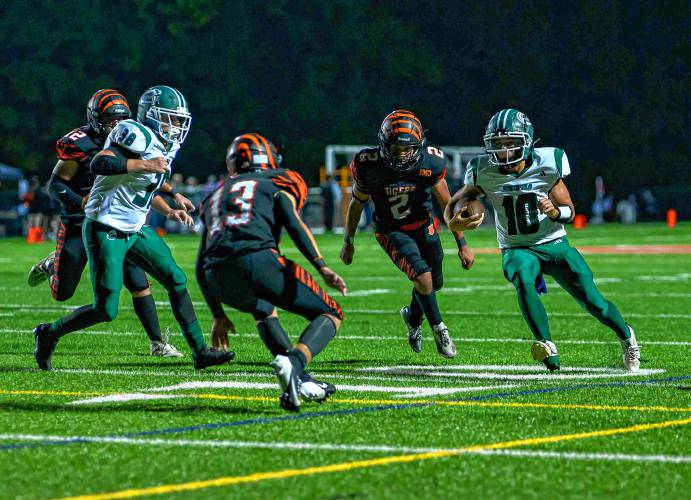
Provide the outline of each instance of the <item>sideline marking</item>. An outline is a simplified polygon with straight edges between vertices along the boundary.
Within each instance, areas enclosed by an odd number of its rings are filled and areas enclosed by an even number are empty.
[[[500,450],[518,447],[553,443],[633,433],[691,424],[691,418],[680,420],[674,420],[587,432],[557,435],[468,446],[451,450],[406,454],[374,459],[344,462],[322,466],[255,473],[239,476],[229,476],[206,480],[131,489],[99,494],[89,494],[66,498],[65,500],[96,500],[129,498],[141,496],[172,493],[247,483],[254,483],[267,480],[288,478],[300,476],[309,476],[323,473],[340,472],[441,458],[452,457],[464,454],[486,450]]]

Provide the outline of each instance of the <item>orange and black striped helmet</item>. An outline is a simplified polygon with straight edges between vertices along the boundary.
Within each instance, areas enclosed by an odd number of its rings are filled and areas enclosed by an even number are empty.
[[[422,148],[425,143],[425,134],[420,120],[410,111],[399,109],[390,113],[383,121],[378,134],[379,145],[383,159],[388,166],[396,171],[403,172],[410,170],[417,165],[422,155]]]
[[[227,149],[226,160],[227,166],[236,173],[259,170],[276,169],[280,167],[282,158],[274,144],[270,141],[261,135],[256,133],[246,133],[235,138]]]
[[[96,92],[91,98],[87,104],[86,113],[88,122],[91,128],[97,132],[100,136],[107,136],[115,121],[131,118],[131,113],[129,105],[125,97],[119,91],[112,89],[103,89]]]

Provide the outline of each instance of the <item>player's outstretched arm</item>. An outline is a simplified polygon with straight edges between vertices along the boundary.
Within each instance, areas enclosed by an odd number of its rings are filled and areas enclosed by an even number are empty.
[[[551,189],[547,197],[538,201],[538,209],[553,220],[560,222],[569,222],[573,221],[575,214],[574,205],[563,179],[559,179]]]
[[[156,194],[152,200],[152,208],[169,219],[192,228],[194,224],[194,219],[183,209],[173,209],[165,200],[163,196]]]
[[[297,211],[295,198],[290,194],[280,189],[275,195],[277,213],[279,221],[283,227],[285,227],[289,235],[301,253],[313,264],[325,281],[329,287],[338,289],[344,295],[347,291],[344,280],[337,274],[327,266],[310,231],[300,216]]]
[[[340,254],[340,258],[345,265],[351,265],[355,250],[354,243],[354,239],[365,203],[367,203],[369,196],[360,191],[356,181],[352,188],[352,196],[347,210],[344,241]]]
[[[51,177],[48,183],[48,191],[53,198],[56,199],[69,210],[76,210],[83,209],[89,196],[83,197],[77,193],[67,184],[77,173],[79,166],[77,162],[73,160],[59,160],[53,169]]]
[[[180,193],[176,192],[170,182],[166,181],[161,186],[157,191],[173,198],[178,208],[184,210],[189,213],[194,211],[196,208],[193,202],[185,196]]]
[[[90,165],[91,171],[96,175],[120,175],[130,173],[166,173],[169,169],[168,162],[162,157],[153,158],[148,160],[126,158],[118,150],[109,148],[101,151],[94,157]]]
[[[464,236],[464,231],[453,231],[452,229],[458,248],[458,255],[461,261],[462,267],[467,270],[471,268],[474,262],[474,254],[470,248]],[[444,213],[445,222],[447,220],[446,215],[447,209],[450,204],[451,197],[446,179],[442,179],[431,189],[439,206]]]
[[[213,318],[211,330],[211,339],[212,347],[219,350],[228,351],[228,331],[236,334],[236,329],[232,321],[226,315],[222,304],[210,291],[203,266],[203,257],[205,250],[207,235],[206,227],[203,227],[200,246],[195,267],[195,274],[202,294],[212,314]]]

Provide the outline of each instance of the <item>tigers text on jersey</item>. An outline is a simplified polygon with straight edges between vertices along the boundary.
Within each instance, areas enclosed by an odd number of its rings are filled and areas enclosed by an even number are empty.
[[[552,220],[546,215],[539,212],[537,205],[539,200],[547,197],[549,192],[558,180],[570,174],[570,167],[566,154],[559,148],[544,147],[534,149],[532,163],[523,170],[520,175],[504,174],[500,172],[499,167],[491,164],[487,155],[475,157],[468,164],[465,177],[465,184],[475,185],[482,190],[494,208],[497,237],[500,248],[525,247],[547,242],[567,234],[561,223]]]
[[[119,175],[98,175],[95,179],[85,211],[87,217],[125,232],[136,232],[144,225],[146,217],[151,207],[151,201],[154,193],[170,176],[170,171],[162,174],[146,173],[131,173]],[[120,122],[111,132],[104,145],[104,149],[110,148],[119,150],[126,158],[150,159],[164,156],[170,167],[179,149],[179,143],[170,143],[166,146],[149,127],[129,119]]]
[[[205,267],[252,252],[265,249],[278,248],[280,228],[275,208],[275,194],[280,190],[287,191],[296,201],[296,207],[299,211],[307,199],[307,187],[304,180],[297,172],[286,169],[271,169],[255,172],[249,172],[227,177],[212,194],[203,200],[199,213],[206,228],[206,241],[203,258]]]
[[[76,162],[78,166],[75,174],[70,180],[62,180],[67,186],[82,197],[88,195],[94,181],[94,176],[90,170],[90,163],[93,158],[102,148],[103,143],[99,135],[88,126],[83,126],[73,130],[58,140],[56,144],[56,155],[59,160]],[[69,208],[61,204],[61,215],[63,222],[77,225],[81,224],[85,214],[81,209]]]
[[[399,229],[410,229],[429,220],[429,214],[433,211],[431,188],[446,176],[446,161],[443,151],[433,146],[423,146],[422,156],[416,167],[406,172],[397,172],[386,165],[378,148],[364,149],[355,156],[350,165],[351,174],[357,183],[358,189],[371,197],[375,206],[374,221],[376,228],[381,231],[387,231]]]

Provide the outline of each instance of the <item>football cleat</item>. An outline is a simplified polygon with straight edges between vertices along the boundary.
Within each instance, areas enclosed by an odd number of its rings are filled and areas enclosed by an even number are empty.
[[[53,265],[55,257],[55,252],[51,252],[50,254],[32,266],[29,272],[27,280],[29,287],[35,287],[44,281],[50,278],[53,273]]]
[[[437,351],[442,357],[449,358],[453,358],[456,356],[457,352],[456,348],[449,334],[448,329],[443,322],[433,326],[432,329],[433,335],[436,343]]]
[[[306,371],[300,378],[299,390],[301,398],[307,401],[321,403],[323,402],[336,392],[336,388],[333,384],[315,379],[309,374]]]
[[[195,369],[203,369],[212,366],[224,364],[230,361],[235,357],[235,353],[231,351],[226,352],[210,350],[206,345],[201,351],[193,354],[194,366]]]
[[[270,364],[273,369],[283,392],[279,399],[280,405],[283,409],[294,412],[299,412],[301,403],[299,388],[300,381],[295,368],[289,357],[285,355],[277,355]]]
[[[57,336],[50,334],[50,323],[43,323],[36,326],[33,331],[35,338],[35,349],[34,354],[36,362],[41,370],[52,370],[51,358],[59,339]]]
[[[626,340],[620,340],[623,352],[622,357],[625,370],[630,371],[638,371],[640,368],[640,347],[638,346],[633,328],[629,325],[627,325],[630,332],[630,338]]]
[[[183,357],[183,354],[178,351],[174,346],[168,343],[161,341],[151,341],[150,346],[150,352],[151,356],[164,357],[177,357],[175,358]]]
[[[400,315],[406,326],[408,335],[408,341],[411,347],[414,352],[419,353],[422,351],[422,335],[421,326],[414,327],[408,322],[409,310],[409,306],[404,306],[399,311]]]
[[[543,341],[535,341],[531,348],[531,353],[534,360],[542,362],[552,372],[560,369],[560,358],[555,344],[547,339]]]

